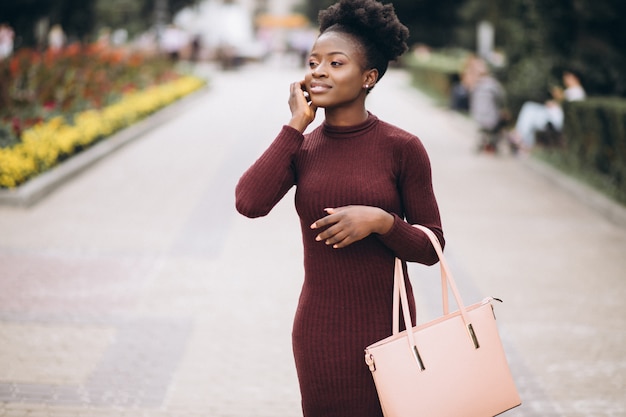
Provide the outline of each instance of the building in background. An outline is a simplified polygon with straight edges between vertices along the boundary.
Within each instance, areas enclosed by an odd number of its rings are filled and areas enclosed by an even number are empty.
[[[174,17],[174,23],[185,30],[191,38],[195,38],[201,46],[201,55],[207,59],[220,59],[227,66],[236,65],[241,62],[251,60],[262,60],[273,54],[293,53],[300,56],[303,49],[309,50],[313,38],[308,20],[303,16],[292,12],[300,0],[205,0],[197,5],[183,10]]]

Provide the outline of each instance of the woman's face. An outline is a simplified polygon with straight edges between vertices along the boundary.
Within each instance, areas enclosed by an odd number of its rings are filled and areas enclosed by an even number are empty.
[[[360,46],[353,38],[345,34],[331,31],[321,34],[313,46],[309,59],[309,66],[310,70],[305,76],[305,86],[310,95],[312,101],[316,106],[324,108],[348,107],[352,105],[363,105],[367,89],[363,87],[369,83],[371,88],[376,80],[371,74],[376,71],[364,69],[364,56]]]
[[[565,86],[565,87],[570,87],[575,86],[579,84],[577,77],[572,73],[568,72],[564,72],[563,77],[563,82]]]

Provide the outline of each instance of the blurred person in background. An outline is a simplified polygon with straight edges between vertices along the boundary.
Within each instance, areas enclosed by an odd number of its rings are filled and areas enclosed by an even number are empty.
[[[201,59],[202,39],[201,35],[197,34],[192,38],[191,43],[190,60],[193,62],[197,62]]]
[[[8,57],[12,54],[14,45],[14,32],[11,27],[6,24],[0,24],[0,60]]]
[[[163,32],[161,40],[161,48],[173,62],[178,61],[184,48],[188,45],[189,40],[187,34],[181,29],[174,25],[169,25]]]
[[[583,87],[579,76],[572,71],[564,71],[562,78],[565,89],[557,86],[551,89],[552,99],[545,102],[546,103],[527,102],[523,105],[518,116],[514,130],[511,131],[510,139],[519,149],[522,153],[527,153],[534,147],[536,139],[536,133],[551,128],[558,132],[562,131],[564,122],[564,116],[562,105],[563,101],[578,101],[586,99],[586,93]]]
[[[451,109],[458,111],[465,112],[469,111],[469,98],[471,86],[475,83],[477,75],[476,64],[481,60],[473,54],[471,54],[465,59],[461,71],[457,74],[453,74],[451,78],[451,86],[450,105]]]
[[[471,117],[478,125],[480,132],[480,139],[477,151],[483,151],[496,152],[498,144],[503,136],[504,128],[509,120],[508,113],[506,109],[506,94],[501,84],[492,74],[486,62],[481,59],[475,59],[471,65],[473,74],[469,75],[471,80],[469,84],[469,109]]]
[[[50,50],[54,51],[58,51],[62,49],[65,43],[66,37],[61,25],[55,24],[50,30],[48,34],[48,46]]]

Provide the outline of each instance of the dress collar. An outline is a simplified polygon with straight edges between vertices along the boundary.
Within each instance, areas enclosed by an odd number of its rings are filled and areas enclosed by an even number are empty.
[[[336,126],[330,125],[325,122],[322,125],[323,131],[326,136],[339,139],[355,137],[360,135],[370,130],[375,126],[378,121],[377,117],[368,111],[368,118],[363,122],[356,125],[350,126]]]

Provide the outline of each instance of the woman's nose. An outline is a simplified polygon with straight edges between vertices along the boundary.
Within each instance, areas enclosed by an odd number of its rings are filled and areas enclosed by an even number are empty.
[[[313,68],[312,68],[311,72],[313,77],[317,78],[322,77],[326,75],[325,65],[321,63]]]

